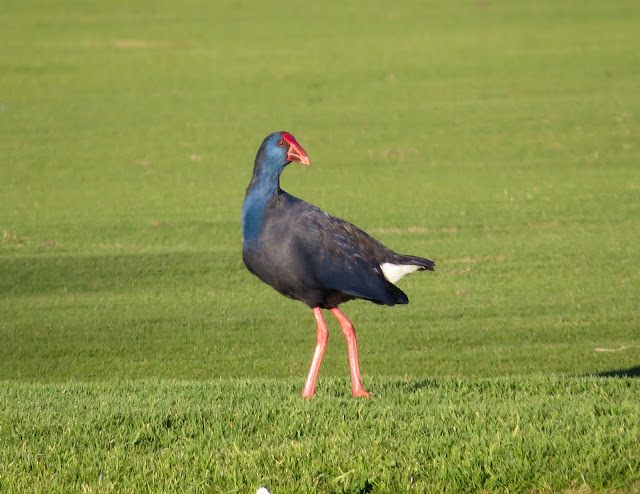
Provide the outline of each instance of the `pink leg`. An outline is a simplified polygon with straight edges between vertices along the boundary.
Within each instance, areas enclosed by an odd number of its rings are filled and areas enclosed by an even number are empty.
[[[332,308],[331,311],[338,320],[342,328],[342,330],[347,342],[350,369],[352,385],[352,393],[354,397],[370,397],[370,394],[365,391],[362,384],[359,366],[357,347],[357,341],[354,326],[338,308]]]
[[[313,311],[317,326],[317,342],[306,382],[301,395],[305,398],[309,398],[314,396],[318,373],[325,349],[327,344],[328,336],[328,330],[320,308],[316,306]]]

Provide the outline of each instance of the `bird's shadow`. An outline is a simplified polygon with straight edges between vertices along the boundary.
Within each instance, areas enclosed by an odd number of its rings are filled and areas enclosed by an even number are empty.
[[[395,381],[391,383],[383,383],[382,387],[390,387],[394,389],[408,394],[412,394],[420,392],[425,389],[432,389],[439,386],[456,386],[465,387],[464,380],[456,384],[455,379],[450,382],[446,382],[438,378],[431,378],[431,379]],[[617,378],[640,378],[640,366],[624,369],[620,369],[595,373],[576,374],[574,377],[594,377]],[[483,385],[488,385],[489,380]]]
[[[623,378],[627,377],[638,378],[640,377],[640,366],[636,366],[631,368],[608,371],[596,374],[595,375],[599,377],[613,377],[611,378],[619,377]]]

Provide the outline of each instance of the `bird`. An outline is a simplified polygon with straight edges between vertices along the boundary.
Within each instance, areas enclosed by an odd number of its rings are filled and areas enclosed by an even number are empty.
[[[316,345],[302,393],[303,398],[314,397],[319,370],[328,340],[328,329],[321,310],[329,310],[338,321],[347,343],[353,397],[371,397],[363,387],[358,358],[357,341],[354,325],[339,308],[340,304],[355,299],[361,299],[382,305],[408,304],[408,296],[394,284],[406,275],[415,271],[435,270],[435,262],[418,256],[398,254],[356,226],[282,190],[280,186],[280,176],[286,166],[293,162],[310,166],[309,156],[291,133],[279,130],[268,135],[259,147],[254,163],[253,171],[242,206],[242,253],[244,263],[250,272],[284,296],[303,302],[312,309],[316,325]]]

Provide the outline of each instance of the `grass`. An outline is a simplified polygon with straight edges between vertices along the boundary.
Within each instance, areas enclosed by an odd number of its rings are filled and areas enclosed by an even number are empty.
[[[255,5],[239,2],[112,2],[106,5],[5,1],[0,16],[0,299],[0,489],[4,492],[253,492],[262,481],[281,492],[638,492],[637,378],[639,374],[640,237],[639,9],[633,1],[601,2],[400,2],[392,8],[362,2]],[[285,189],[363,227],[394,249],[435,259],[437,273],[417,274],[400,282],[412,304],[391,309],[355,301],[342,307],[357,327],[364,383],[377,397],[369,402],[349,400],[345,344],[334,321],[315,401],[298,399],[315,342],[313,319],[307,307],[284,299],[246,272],[240,257],[239,210],[257,147],[266,133],[281,129],[291,131],[311,156],[312,168],[290,167],[282,178]]]
[[[621,479],[638,482],[637,439],[640,433],[640,416],[637,404],[639,380],[565,379],[542,377],[516,381],[511,379],[463,380],[448,378],[427,381],[376,378],[371,384],[379,398],[371,401],[354,400],[345,394],[346,380],[332,379],[318,400],[300,400],[297,387],[268,380],[222,380],[215,382],[137,382],[92,384],[72,383],[49,385],[20,383],[4,391],[0,417],[7,426],[0,433],[4,446],[0,459],[10,490],[98,492],[250,492],[265,484],[275,492],[476,492],[483,489],[490,492],[557,492],[589,485],[596,491],[626,484]]]

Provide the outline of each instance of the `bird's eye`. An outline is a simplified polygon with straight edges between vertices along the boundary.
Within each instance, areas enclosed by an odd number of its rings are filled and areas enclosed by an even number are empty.
[[[282,147],[285,146],[285,141],[282,139],[281,138],[278,142],[278,146]]]

